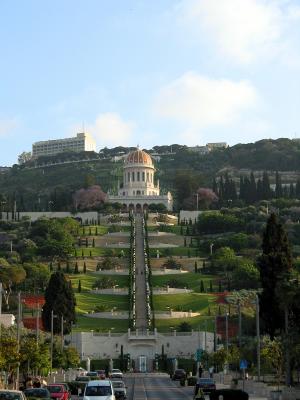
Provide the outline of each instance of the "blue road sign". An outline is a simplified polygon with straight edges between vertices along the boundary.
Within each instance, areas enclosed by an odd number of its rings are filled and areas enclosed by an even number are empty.
[[[248,364],[247,360],[242,359],[241,361],[240,359],[240,369],[247,369],[248,365]]]
[[[195,356],[196,361],[199,362],[201,361],[203,350],[200,348],[199,347],[196,351]]]

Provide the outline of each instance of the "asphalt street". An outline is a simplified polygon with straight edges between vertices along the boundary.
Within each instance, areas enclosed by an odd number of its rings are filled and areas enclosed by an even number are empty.
[[[172,381],[167,375],[151,374],[137,374],[133,375],[128,375],[124,377],[127,388],[127,400],[180,400],[193,399],[193,391],[194,387],[181,387],[178,381]],[[250,396],[249,399],[254,400],[265,400],[268,398],[258,398]],[[217,387],[225,387],[222,385],[217,385]],[[205,399],[209,399],[208,395]]]

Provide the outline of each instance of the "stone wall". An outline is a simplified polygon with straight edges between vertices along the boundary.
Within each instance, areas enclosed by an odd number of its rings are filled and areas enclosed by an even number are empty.
[[[194,211],[180,210],[180,215],[179,217],[180,221],[185,221],[189,222],[191,219],[193,223],[197,221],[198,217],[204,211]]]
[[[111,333],[83,332],[74,333],[67,339],[71,341],[72,345],[76,347],[83,360],[88,358],[95,359],[118,358],[120,354],[121,345],[123,345],[123,353],[129,353],[132,359],[137,359],[141,354],[153,360],[156,353],[161,354],[163,344],[165,353],[168,357],[193,358],[196,350],[200,346],[203,350],[205,347],[205,332],[172,332],[168,333],[146,332],[142,334],[138,332],[129,330],[126,334]],[[213,352],[214,336],[212,332],[206,332],[206,348],[208,352]]]

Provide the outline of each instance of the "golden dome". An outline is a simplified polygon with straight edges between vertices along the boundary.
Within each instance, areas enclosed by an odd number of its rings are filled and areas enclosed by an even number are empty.
[[[131,152],[130,152],[125,161],[126,164],[141,164],[146,165],[153,166],[153,163],[150,155],[147,153],[141,150],[138,149]]]

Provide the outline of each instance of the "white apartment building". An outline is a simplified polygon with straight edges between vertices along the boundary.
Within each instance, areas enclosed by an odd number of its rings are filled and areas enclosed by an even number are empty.
[[[96,145],[95,141],[91,135],[87,133],[77,133],[76,137],[62,139],[58,139],[45,141],[41,141],[33,143],[32,148],[32,156],[35,157],[46,155],[54,155],[66,151],[80,152],[85,151],[96,151]]]

